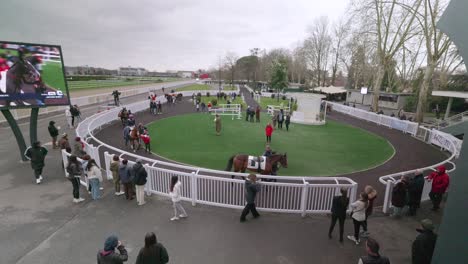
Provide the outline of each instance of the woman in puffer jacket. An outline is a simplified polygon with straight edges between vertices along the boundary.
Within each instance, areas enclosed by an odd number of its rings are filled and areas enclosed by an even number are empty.
[[[188,217],[188,216],[185,210],[181,204],[181,183],[178,179],[178,176],[172,176],[171,180],[170,193],[171,198],[173,203],[174,211],[174,216],[169,220],[173,221],[181,219],[179,218],[184,218]]]

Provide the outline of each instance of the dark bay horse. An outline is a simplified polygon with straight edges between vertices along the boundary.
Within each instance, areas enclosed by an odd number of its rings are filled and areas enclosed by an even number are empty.
[[[234,166],[234,172],[240,172],[244,173],[247,169],[251,171],[259,173],[263,175],[270,175],[274,172],[274,168],[277,168],[277,164],[280,163],[282,167],[287,168],[288,165],[287,160],[287,153],[283,154],[274,154],[266,158],[265,170],[260,170],[256,168],[252,169],[248,168],[248,162],[249,155],[241,154],[235,155],[231,157],[228,161],[227,168],[226,166],[226,171],[231,171]],[[231,177],[234,178],[234,176]]]
[[[5,93],[10,95],[13,99],[13,101],[18,105],[24,105],[25,102],[35,105],[38,103],[36,100],[43,101],[43,98],[41,98],[40,94],[46,91],[47,87],[42,80],[41,75],[34,67],[31,62],[35,57],[29,57],[25,59],[21,59],[13,64],[11,68],[7,71],[6,88]],[[7,105],[11,104],[9,99],[9,101],[7,101]]]

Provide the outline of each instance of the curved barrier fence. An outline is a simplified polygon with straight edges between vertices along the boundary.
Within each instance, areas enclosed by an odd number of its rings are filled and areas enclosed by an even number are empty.
[[[112,175],[109,169],[111,160],[114,155],[131,160],[139,158],[145,163],[145,167],[148,172],[148,181],[145,187],[147,193],[168,196],[170,179],[173,175],[177,175],[183,183],[182,199],[196,205],[197,203],[223,207],[241,209],[244,205],[244,181],[237,179],[231,179],[230,175],[244,177],[248,174],[221,171],[162,161],[144,157],[106,144],[94,136],[93,132],[117,120],[119,108],[114,108],[91,116],[80,123],[76,130],[77,135],[83,138],[85,142],[85,151],[102,166],[108,179],[112,179]],[[330,211],[332,197],[338,194],[341,188],[347,188],[351,202],[356,199],[357,183],[348,178],[340,177],[308,177],[270,176],[258,175],[263,179],[276,179],[281,182],[262,182],[262,190],[259,194],[258,206],[260,210],[274,212],[297,213],[304,215],[310,213],[325,213]],[[326,102],[336,111],[407,133],[425,142],[436,145],[450,152],[451,156],[443,162],[421,169],[430,170],[442,164],[451,164],[453,168],[449,172],[455,169],[453,161],[458,153],[458,147],[462,143],[451,135],[435,130],[430,130],[412,122],[401,120],[330,102]],[[390,206],[391,194],[394,183],[404,175],[413,174],[414,170],[379,177],[380,182],[386,185],[386,190],[383,211],[387,212]],[[146,103],[138,102],[125,106],[135,113],[147,110],[148,106]],[[190,96],[194,93],[206,93],[206,91],[184,91],[183,96]],[[423,199],[427,199],[427,191],[430,186],[426,183]],[[63,151],[63,161],[67,162],[67,153]],[[164,104],[166,98],[158,98]],[[128,164],[134,164],[130,160]],[[87,184],[83,180],[81,184]]]
[[[427,167],[381,176],[378,180],[386,186],[386,190],[384,199],[383,212],[388,213],[391,206],[392,190],[397,181],[406,175],[414,175],[415,172],[419,170],[423,173],[426,171],[434,171],[436,167],[446,164],[450,164],[452,168],[447,171],[450,172],[454,171],[456,167],[453,161],[458,157],[462,145],[462,141],[449,134],[433,129],[429,129],[416,123],[405,120],[400,120],[397,118],[381,115],[352,107],[330,102],[326,103],[331,105],[333,110],[342,113],[361,119],[401,131],[401,132],[410,134],[416,138],[426,143],[435,145],[440,147],[441,150],[448,151],[450,154],[449,158],[439,163]],[[429,194],[431,187],[431,183],[426,179],[421,200],[424,201],[429,199]]]
[[[239,179],[231,179],[231,175],[245,177],[249,174],[213,170],[150,159],[106,144],[95,137],[92,132],[117,120],[118,113],[121,109],[115,108],[94,115],[86,119],[79,124],[76,130],[77,135],[83,138],[85,142],[85,151],[101,165],[108,179],[113,178],[110,169],[110,162],[115,154],[121,158],[134,159],[142,159],[148,172],[148,181],[145,187],[146,192],[164,196],[168,196],[170,180],[173,175],[177,175],[183,184],[182,199],[196,205],[197,203],[223,207],[241,209],[245,205],[244,194],[244,181]],[[270,176],[258,175],[262,179],[276,179],[282,182],[262,182],[262,190],[258,196],[258,206],[259,210],[274,212],[297,213],[304,215],[308,213],[324,213],[330,211],[333,196],[339,194],[341,188],[347,188],[351,200],[355,200],[357,188],[357,183],[348,178],[340,177],[306,177]],[[138,102],[125,107],[135,113],[148,109],[149,105]],[[199,91],[183,92],[184,96],[189,96]],[[63,151],[63,157],[65,164],[67,161],[67,153]],[[162,103],[166,103],[164,98],[158,98]],[[87,185],[84,179],[81,184]]]

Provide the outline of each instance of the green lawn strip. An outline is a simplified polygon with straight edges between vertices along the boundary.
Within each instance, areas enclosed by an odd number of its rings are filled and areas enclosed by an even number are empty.
[[[227,104],[227,100],[224,100],[224,98],[222,98],[218,100],[216,96],[209,96],[211,97],[202,96],[200,100],[206,104],[211,101],[212,102],[214,101],[212,100],[217,100],[217,104]],[[235,97],[237,98],[233,101],[231,101],[231,104],[240,104],[242,105],[242,109],[246,109],[247,106],[245,102],[238,96]],[[231,100],[229,96],[227,99],[230,100]]]
[[[176,92],[185,91],[190,91],[207,90],[212,90],[212,87],[208,85],[202,84],[194,84],[190,85],[178,88],[175,89]]]
[[[72,90],[90,89],[103,88],[111,87],[128,86],[137,86],[148,85],[153,83],[157,83],[166,82],[176,81],[175,79],[167,81],[166,80],[158,81],[139,81],[133,80],[129,81],[123,80],[108,80],[100,81],[96,80],[84,81],[68,81],[69,89]]]
[[[363,170],[374,167],[387,161],[394,153],[393,147],[385,139],[360,129],[330,121],[325,126],[310,126],[295,124],[291,124],[289,133],[284,130],[276,130],[272,137],[272,149],[282,153],[287,151],[289,167],[280,169],[280,175],[303,176],[331,176]],[[153,140],[152,147],[154,152],[161,156],[188,164],[220,170],[224,170],[230,156],[237,153],[244,153],[252,155],[261,155],[265,146],[265,138],[264,127],[267,121],[266,115],[261,116],[262,123],[251,123],[244,120],[233,120],[229,117],[222,117],[222,136],[216,136],[214,127],[213,116],[208,114],[189,114],[161,120],[149,125],[149,130]]]
[[[226,85],[227,86],[223,86],[223,91],[230,91],[237,90],[237,87],[236,86]]]

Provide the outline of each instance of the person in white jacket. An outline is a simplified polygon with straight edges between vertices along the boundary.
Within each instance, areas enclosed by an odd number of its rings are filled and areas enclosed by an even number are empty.
[[[69,128],[73,128],[72,121],[72,114],[70,110],[70,106],[67,106],[65,110],[65,114],[67,122]]]
[[[100,169],[96,163],[95,159],[90,159],[86,167],[87,174],[89,182],[91,186],[91,195],[93,200],[96,200],[100,198],[100,184],[102,181],[102,175]]]
[[[354,236],[352,235],[347,236],[348,239],[354,242],[355,242],[357,246],[360,242],[359,234],[360,228],[366,220],[366,216],[365,212],[368,205],[368,195],[364,192],[363,191],[360,195],[360,199],[351,204],[352,212],[351,211],[351,216],[353,220],[354,230]]]
[[[174,216],[169,220],[173,221],[181,219],[179,218],[184,218],[188,217],[188,216],[180,201],[181,201],[181,183],[178,179],[178,176],[172,176],[171,180],[170,193],[171,198],[173,203],[174,211]]]

